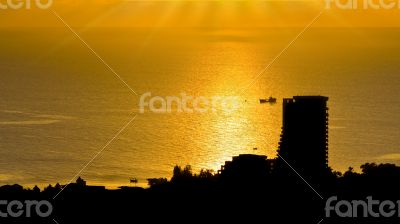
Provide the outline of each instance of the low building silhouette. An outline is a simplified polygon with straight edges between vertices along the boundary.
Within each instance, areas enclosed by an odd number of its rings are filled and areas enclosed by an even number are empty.
[[[223,180],[235,180],[239,179],[244,180],[257,180],[255,181],[264,180],[269,176],[271,172],[272,168],[272,164],[271,160],[267,160],[267,156],[260,155],[246,154],[241,154],[241,155],[233,157],[232,161],[226,161],[225,165],[221,166],[221,170],[218,172]]]
[[[105,186],[89,186],[85,180],[80,177],[78,177],[75,183],[70,183],[66,185],[61,185],[61,188],[66,190],[67,191],[88,191],[93,192],[100,191],[104,191],[106,190]]]

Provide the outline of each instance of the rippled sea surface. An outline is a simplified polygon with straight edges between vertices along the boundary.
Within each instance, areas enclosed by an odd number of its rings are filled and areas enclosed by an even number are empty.
[[[225,161],[238,154],[249,153],[265,154],[271,158],[275,157],[280,134],[282,98],[297,95],[325,95],[330,97],[329,162],[333,169],[343,171],[350,166],[357,167],[366,162],[388,162],[400,164],[400,100],[399,96],[400,78],[400,29],[309,29],[257,79],[258,75],[288,44],[302,29],[245,29],[241,30],[219,29],[96,29],[77,30],[81,36],[139,96],[134,95],[94,54],[67,29],[12,29],[2,28],[0,34],[0,184],[42,185],[67,182],[106,145],[102,152],[81,175],[91,184],[99,184],[114,187],[129,184],[129,177],[137,177],[144,186],[146,178],[171,176],[173,166],[190,164],[196,170],[203,168],[218,170]],[[139,97],[146,92],[151,92],[152,96],[179,96],[183,93],[195,97],[238,96],[237,110],[228,111],[221,108],[203,113],[153,113],[147,109],[143,114],[138,110]],[[271,96],[279,98],[276,105],[259,104],[258,99]],[[107,145],[121,129],[132,117],[136,113],[136,118],[120,135]]]

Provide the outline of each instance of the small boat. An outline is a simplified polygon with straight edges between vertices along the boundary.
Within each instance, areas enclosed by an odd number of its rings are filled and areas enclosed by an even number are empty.
[[[136,183],[134,184],[138,183],[138,179],[136,178],[130,178],[130,183]]]
[[[270,97],[267,99],[260,99],[260,102],[261,104],[266,103],[276,103],[277,101],[277,99],[271,96],[272,97]]]

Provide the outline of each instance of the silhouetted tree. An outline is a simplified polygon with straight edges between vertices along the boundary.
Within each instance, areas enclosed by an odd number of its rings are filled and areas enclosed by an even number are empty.
[[[201,169],[200,174],[199,172],[198,178],[208,180],[212,179],[214,176],[214,171],[209,169]]]
[[[343,177],[353,177],[358,175],[358,174],[354,172],[354,168],[353,167],[349,167],[347,171],[344,173]]]
[[[54,186],[54,189],[58,191],[62,189],[61,185],[58,183]]]
[[[48,186],[44,188],[43,192],[45,193],[49,193],[54,192],[54,189],[50,183]]]
[[[40,193],[40,189],[36,184],[35,187],[31,190],[35,193]]]
[[[175,166],[173,172],[173,177],[171,178],[171,182],[174,183],[188,183],[192,181],[193,180],[193,176],[192,169],[190,165],[188,165],[183,169],[179,166]]]
[[[185,178],[189,178],[193,177],[192,169],[190,165],[188,165],[183,169],[182,176]]]
[[[393,164],[381,164],[377,165],[376,163],[368,163],[361,165],[361,169],[363,174],[367,177],[377,177],[382,178],[386,177],[395,178],[400,176],[400,167],[397,166]]]

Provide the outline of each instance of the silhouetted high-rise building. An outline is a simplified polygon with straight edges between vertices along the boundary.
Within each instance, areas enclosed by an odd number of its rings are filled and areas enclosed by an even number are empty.
[[[283,99],[283,121],[281,138],[278,151],[280,158],[278,158],[280,168],[291,166],[302,175],[309,177],[319,177],[325,174],[328,169],[328,110],[327,105],[328,97],[318,96],[296,96],[291,99]]]

